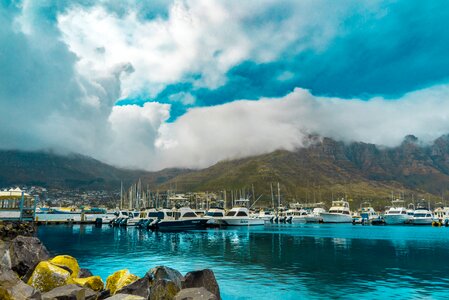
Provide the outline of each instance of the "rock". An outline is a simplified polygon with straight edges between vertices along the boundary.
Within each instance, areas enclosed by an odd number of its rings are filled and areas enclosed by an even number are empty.
[[[20,276],[24,276],[28,271],[33,269],[41,261],[46,260],[50,257],[49,253],[45,247],[38,238],[32,237],[17,236],[16,238],[12,240],[10,246],[9,250],[9,254],[11,259],[11,268]]]
[[[199,287],[201,288],[190,288],[184,289],[178,292],[174,299],[177,300],[217,300],[217,297],[203,287]]]
[[[15,272],[11,270],[7,270],[3,269],[5,270],[0,270],[0,299],[9,300],[17,300],[36,299],[40,299],[40,293],[28,285],[21,281]]]
[[[58,266],[63,268],[65,267],[71,270],[71,277],[73,278],[77,278],[79,273],[80,269],[79,265],[76,259],[71,256],[67,255],[58,255],[50,260],[51,263]]]
[[[0,269],[11,269],[11,261],[10,257],[9,252],[10,243],[5,241],[0,240]]]
[[[46,261],[41,261],[36,267],[27,283],[31,286],[42,292],[47,292],[57,287],[73,283],[72,281],[70,272]]]
[[[158,279],[160,280],[155,281],[151,287],[149,300],[170,300],[174,299],[175,295],[180,291],[180,288],[172,281],[167,280],[163,279]]]
[[[89,269],[84,268],[80,268],[79,275],[78,273],[78,278],[84,278],[93,276],[93,274],[91,273]]]
[[[105,299],[109,300],[144,300],[148,299],[140,296],[125,294],[117,294],[111,297]]]
[[[103,290],[104,286],[104,284],[100,276],[90,276],[92,277],[80,278],[72,278],[72,281],[80,286],[88,288],[98,292]]]
[[[106,289],[110,290],[111,294],[114,295],[117,291],[139,279],[138,277],[132,274],[126,269],[122,270],[120,270],[114,273],[107,278],[106,285]]]
[[[150,294],[150,278],[148,274],[147,275],[124,287],[117,291],[118,294],[127,294],[141,296],[145,298],[147,300]]]
[[[149,271],[147,274],[149,275],[151,280],[155,281],[163,279],[166,280],[173,281],[180,290],[182,287],[182,282],[184,278],[180,272],[174,269],[164,266],[157,266]]]
[[[43,294],[42,295],[42,300],[85,300],[86,296],[86,289],[85,289],[74,284],[68,284],[70,285],[66,285],[55,288],[50,291]]]
[[[99,294],[95,291],[94,291],[89,288],[85,288],[86,292],[85,290],[85,300],[98,300],[98,298]]]
[[[213,271],[209,269],[205,269],[203,270],[195,271],[187,273],[184,280],[183,285],[182,283],[182,288],[188,288],[203,287],[207,290],[215,295],[220,300],[220,293],[218,284],[214,275]]]
[[[101,300],[106,299],[112,296],[111,295],[111,294],[109,290],[105,290],[101,291],[98,295],[98,296],[97,300]]]

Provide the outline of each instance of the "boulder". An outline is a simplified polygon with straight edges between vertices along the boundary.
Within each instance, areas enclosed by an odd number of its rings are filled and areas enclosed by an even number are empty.
[[[106,283],[106,289],[110,290],[111,294],[114,295],[117,291],[139,279],[136,275],[131,274],[127,269],[123,269],[125,270],[120,270],[114,273],[107,278]]]
[[[127,294],[141,296],[145,298],[147,300],[150,294],[150,278],[148,274],[147,275],[124,287],[117,291],[117,294]]]
[[[70,272],[46,261],[41,261],[36,267],[27,283],[31,286],[42,292],[47,292],[55,288],[68,284],[73,283]]]
[[[79,265],[77,261],[74,257],[67,255],[58,255],[51,259],[50,262],[55,265],[56,265],[65,269],[67,268],[72,271],[71,272],[71,277],[73,278],[77,278],[79,273],[80,269]]]
[[[84,268],[80,268],[79,275],[78,273],[78,278],[84,278],[93,276],[93,275],[89,269]]]
[[[3,269],[11,269],[11,261],[9,253],[10,242],[0,240],[0,268]]]
[[[167,280],[163,279],[159,279],[152,284],[150,292],[150,296],[149,299],[152,300],[172,300],[180,290],[180,288],[172,281]]]
[[[17,300],[36,299],[40,299],[40,293],[33,288],[21,281],[17,275],[14,271],[10,270],[2,269],[4,270],[0,270],[0,299],[9,300]]]
[[[163,280],[161,279],[172,281],[180,290],[182,287],[182,282],[184,278],[180,272],[176,270],[169,267],[163,266],[156,266],[158,267],[153,268],[147,273],[152,281]]]
[[[217,297],[203,287],[199,287],[201,288],[190,288],[184,289],[178,292],[179,293],[175,296],[174,300],[217,300]]]
[[[220,293],[218,284],[214,275],[213,271],[209,269],[202,270],[190,272],[186,274],[181,288],[190,288],[203,287],[210,292],[214,294],[218,298],[216,299],[220,299]]]
[[[117,294],[111,297],[105,299],[109,300],[144,300],[148,299],[140,296],[139,296],[127,294]]]
[[[38,238],[32,237],[18,236],[12,240],[9,249],[9,254],[11,261],[11,268],[21,277],[25,275],[28,271],[33,269],[40,261],[46,260],[50,257],[49,253],[45,247]]]
[[[85,289],[74,284],[68,284],[70,285],[66,285],[55,288],[48,292],[42,294],[42,300],[85,300],[86,296],[86,289]]]
[[[92,277],[80,278],[72,278],[72,281],[80,286],[88,288],[98,292],[103,290],[104,286],[104,284],[100,276],[90,276]]]

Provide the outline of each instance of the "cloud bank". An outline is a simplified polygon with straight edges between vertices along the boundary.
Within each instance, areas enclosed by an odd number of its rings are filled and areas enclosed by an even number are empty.
[[[264,153],[279,149],[291,150],[305,146],[305,136],[316,134],[346,141],[361,141],[390,146],[400,143],[405,135],[414,134],[427,142],[449,132],[449,103],[449,60],[446,51],[449,44],[448,24],[449,11],[444,8],[445,2],[399,1],[339,2],[319,1],[152,1],[148,3],[131,1],[2,1],[0,5],[0,148],[32,150],[51,149],[63,152],[77,152],[120,166],[154,170],[166,167],[205,167],[220,160]]]

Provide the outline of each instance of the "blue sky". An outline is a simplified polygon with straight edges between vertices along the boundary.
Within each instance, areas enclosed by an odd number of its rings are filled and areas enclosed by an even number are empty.
[[[440,108],[449,106],[448,88],[449,74],[449,12],[446,1],[332,1],[328,0],[256,1],[183,0],[171,1],[89,1],[12,1],[0,0],[0,101],[2,148],[31,150],[50,149],[65,152],[78,152],[121,166],[154,169],[171,166],[204,167],[220,160],[264,153],[278,149],[292,150],[305,146],[307,134],[316,134],[346,141],[361,141],[390,146],[398,145],[406,134],[416,134],[426,143],[449,131],[449,112]]]

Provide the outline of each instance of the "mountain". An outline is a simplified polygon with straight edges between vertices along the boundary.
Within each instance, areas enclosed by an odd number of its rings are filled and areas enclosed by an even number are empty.
[[[77,154],[62,155],[50,152],[29,152],[10,150],[0,152],[0,187],[25,184],[30,185],[37,185],[47,187],[74,188],[103,189],[119,189],[121,180],[126,186],[142,177],[151,185],[156,185],[166,181],[186,171],[182,170],[172,169],[163,170],[157,173],[138,170],[132,170],[122,169],[111,166],[89,157]]]
[[[415,136],[407,136],[400,146],[392,148],[387,148],[365,143],[356,142],[347,144],[327,138],[321,139],[314,137],[310,147],[298,149],[292,152],[280,150],[267,154],[242,159],[222,161],[208,168],[181,174],[166,182],[163,186],[167,187],[176,185],[179,190],[194,190],[213,191],[220,190],[249,191],[252,184],[256,189],[256,194],[264,194],[261,201],[269,202],[271,198],[270,184],[280,182],[283,198],[290,201],[328,201],[333,198],[346,196],[357,200],[357,204],[365,199],[390,201],[392,191],[398,198],[400,192],[410,200],[413,194],[414,199],[433,197],[433,199],[441,198],[442,193],[447,193],[449,181],[449,136],[443,136],[430,145],[421,144]]]

